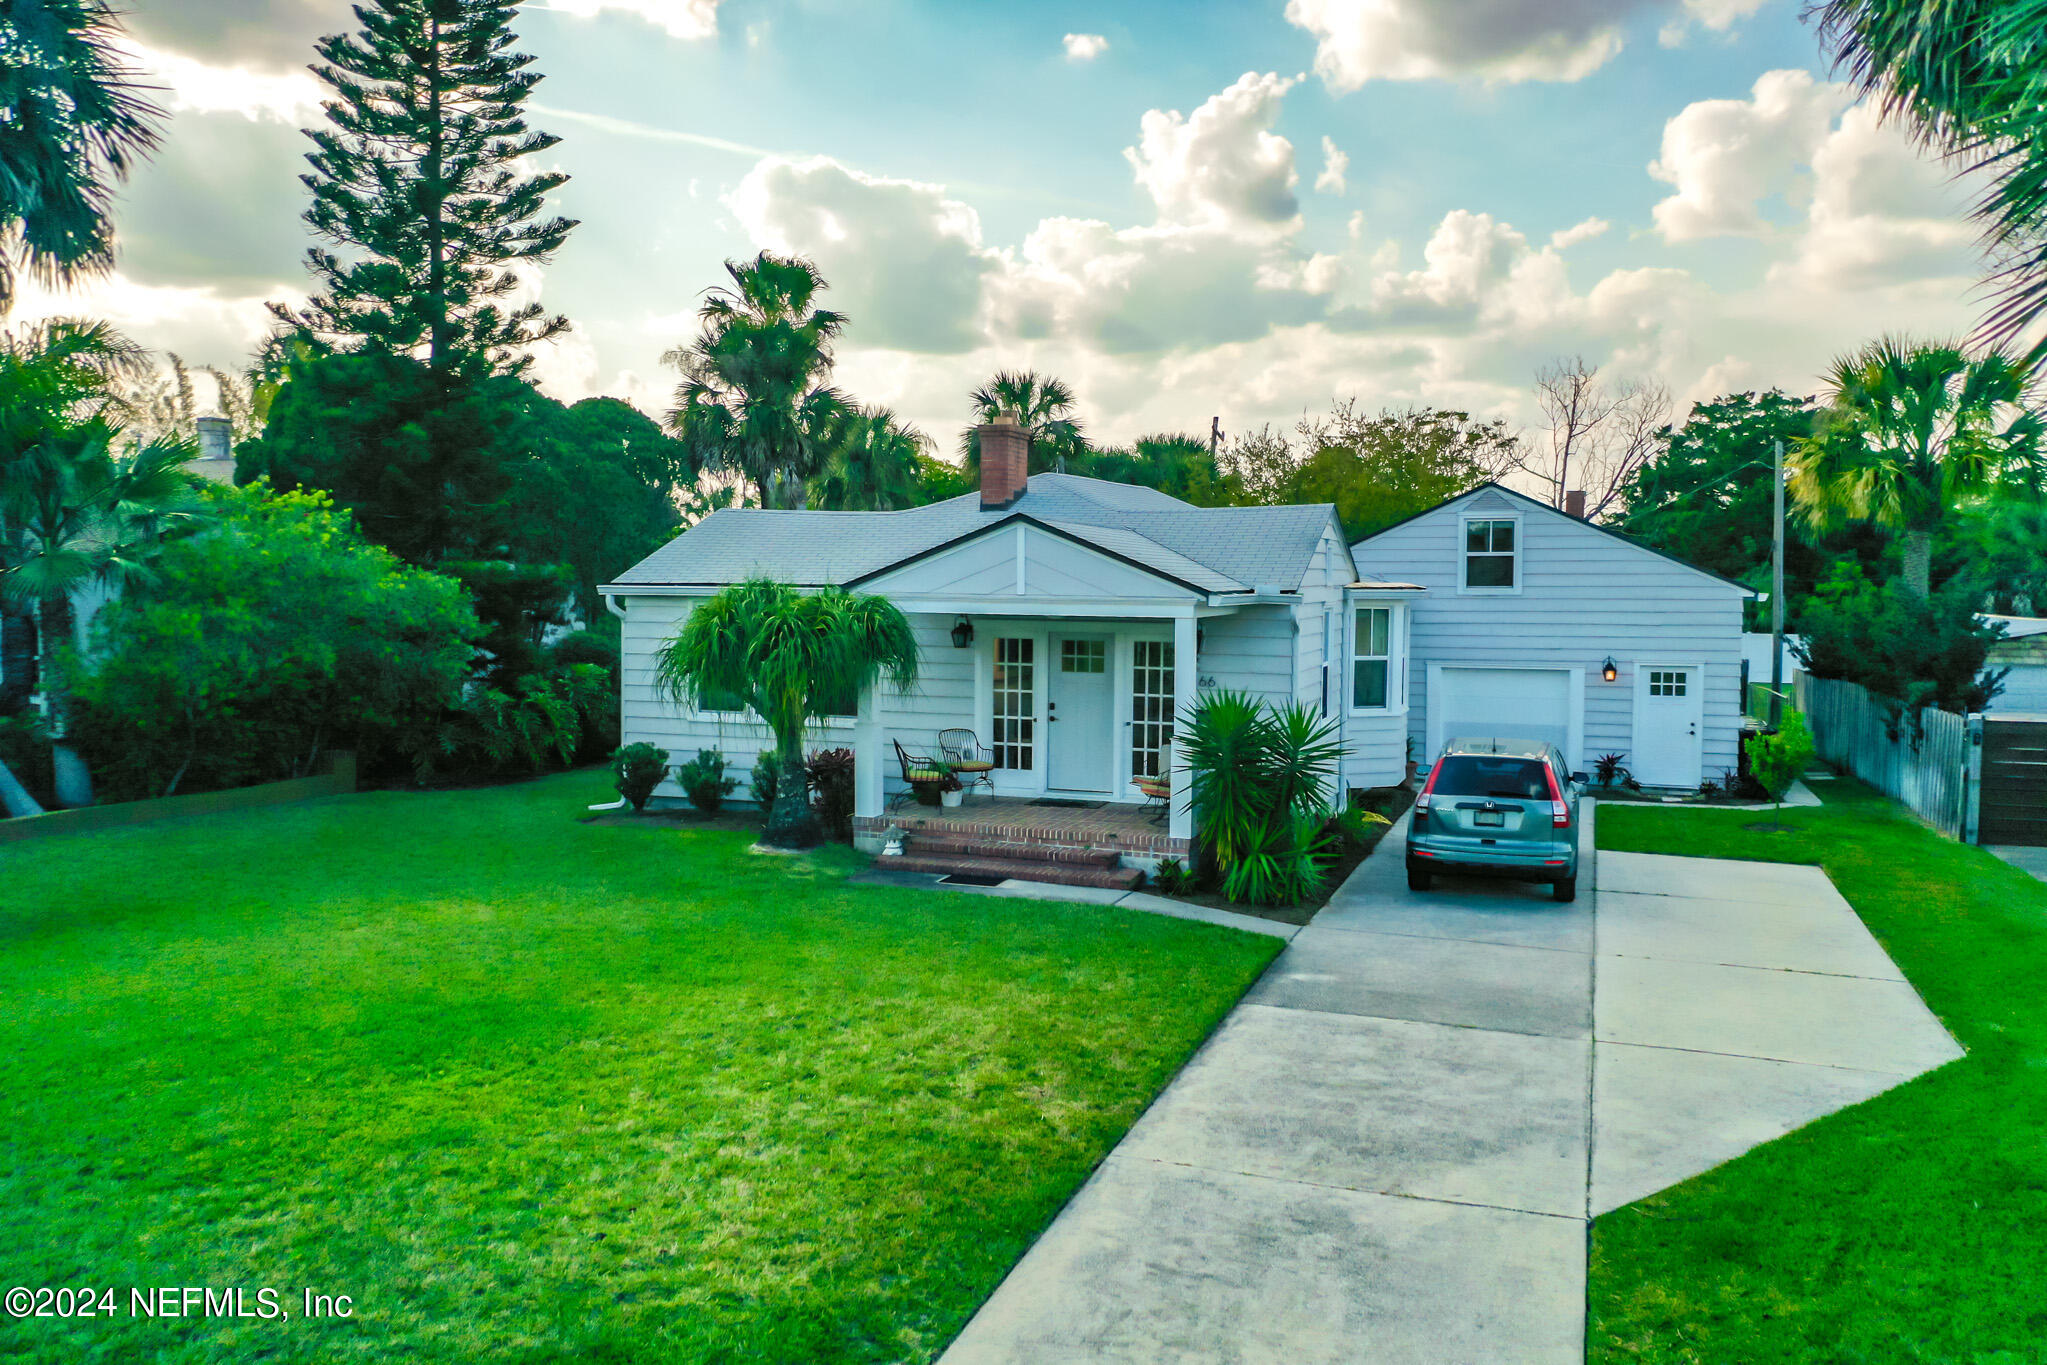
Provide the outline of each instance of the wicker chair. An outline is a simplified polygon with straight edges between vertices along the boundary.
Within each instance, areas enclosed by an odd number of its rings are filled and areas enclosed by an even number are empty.
[[[1146,810],[1151,812],[1151,823],[1160,823],[1170,811],[1171,795],[1171,785],[1170,772],[1153,776],[1143,776],[1133,779],[1133,784],[1146,798]]]
[[[952,769],[964,786],[982,786],[991,796],[994,791],[992,772],[996,765],[989,751],[980,744],[976,735],[971,729],[956,727],[942,730],[937,735],[941,757]]]

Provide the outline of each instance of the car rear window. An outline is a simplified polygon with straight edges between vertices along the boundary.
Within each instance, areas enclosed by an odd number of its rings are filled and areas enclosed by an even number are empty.
[[[1479,755],[1451,755],[1442,759],[1432,789],[1436,795],[1547,799],[1550,793],[1544,765],[1540,760]]]

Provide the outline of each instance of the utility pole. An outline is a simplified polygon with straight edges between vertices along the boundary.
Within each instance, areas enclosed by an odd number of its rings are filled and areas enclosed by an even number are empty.
[[[1215,461],[1223,434],[1220,428],[1220,419],[1217,415],[1212,417],[1211,430],[1209,440],[1209,453],[1212,465]]]
[[[1771,693],[1769,707],[1769,724],[1774,731],[1781,723],[1783,675],[1783,645],[1785,614],[1785,529],[1784,446],[1781,438],[1774,442],[1773,469],[1773,545],[1771,607],[1772,630]]]

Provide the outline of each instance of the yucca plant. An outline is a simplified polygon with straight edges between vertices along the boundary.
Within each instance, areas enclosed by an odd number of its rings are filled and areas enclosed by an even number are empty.
[[[1321,890],[1324,874],[1319,859],[1329,845],[1324,831],[1341,751],[1334,723],[1299,703],[1276,708],[1242,692],[1219,691],[1206,694],[1181,722],[1178,741],[1190,772],[1188,799],[1196,815],[1205,861],[1212,864],[1226,898],[1243,903],[1290,904],[1308,899]]]

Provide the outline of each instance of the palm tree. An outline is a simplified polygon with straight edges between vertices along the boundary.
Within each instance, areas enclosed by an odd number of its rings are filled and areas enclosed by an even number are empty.
[[[1985,341],[2003,347],[2033,329],[2047,310],[2047,124],[2047,7],[2038,0],[1825,0],[1813,7],[1822,37],[1863,94],[1880,99],[1886,116],[1902,117],[1926,145],[1990,176],[1990,185],[1974,210],[1993,258],[2002,262],[1995,274],[2001,298],[1986,321]],[[2033,362],[2047,354],[2047,337],[2041,337],[2026,355]]]
[[[113,391],[146,369],[146,353],[106,324],[59,320],[0,334],[0,486],[4,486],[25,455],[62,430],[99,413],[120,408]],[[35,663],[38,650],[32,611],[0,597],[0,716],[21,709],[35,689]],[[0,517],[0,571],[21,555],[21,530]]]
[[[1060,460],[1084,458],[1089,448],[1079,423],[1071,415],[1075,401],[1072,390],[1056,377],[1029,372],[1000,372],[970,396],[976,420],[962,436],[961,449],[966,470],[978,474],[980,454],[977,426],[992,422],[999,412],[1015,412],[1030,441],[1029,472],[1043,472],[1055,468]]]
[[[810,506],[835,510],[897,510],[916,504],[921,480],[920,457],[930,440],[921,431],[900,421],[890,409],[869,406],[846,412],[830,442],[831,451],[822,473],[810,482]]]
[[[2038,495],[2047,481],[2042,419],[2027,406],[2033,392],[2030,367],[2001,351],[1972,358],[1955,343],[1916,344],[1888,336],[1834,362],[1830,390],[1812,434],[1793,455],[1790,489],[1811,525],[1826,530],[1846,514],[1903,533],[1906,582],[1922,598],[1930,592],[1930,551],[1934,531],[1963,500],[2012,494]]]
[[[64,645],[74,637],[73,598],[93,585],[118,588],[149,580],[152,564],[166,537],[194,526],[200,517],[195,478],[184,467],[196,452],[179,441],[126,442],[123,429],[99,415],[54,431],[10,461],[0,476],[0,523],[11,528],[14,551],[0,575],[0,595],[31,606],[40,650],[38,669],[52,736],[59,804],[88,806],[92,800],[90,777],[78,753],[64,742],[70,720]]]
[[[672,698],[701,706],[707,696],[739,696],[774,733],[780,776],[763,836],[765,845],[788,848],[810,847],[820,840],[819,824],[807,800],[803,745],[807,728],[842,704],[849,692],[857,698],[885,674],[901,689],[914,685],[919,672],[915,637],[904,614],[886,598],[829,588],[811,594],[768,579],[753,579],[724,589],[692,610],[679,633],[658,654],[657,682]]]
[[[163,112],[148,100],[115,46],[120,33],[114,10],[103,0],[11,0],[0,8],[0,316],[9,310],[18,265],[43,282],[62,283],[112,269],[111,184],[123,180],[160,139],[155,126]]]
[[[666,423],[703,468],[727,470],[755,486],[763,506],[802,506],[806,481],[819,474],[829,450],[829,436],[850,404],[825,382],[832,365],[832,345],[846,324],[842,314],[814,306],[817,295],[828,286],[811,261],[762,252],[750,261],[724,263],[732,284],[711,289],[698,313],[703,329],[692,345],[670,349],[662,359],[683,373]]]

